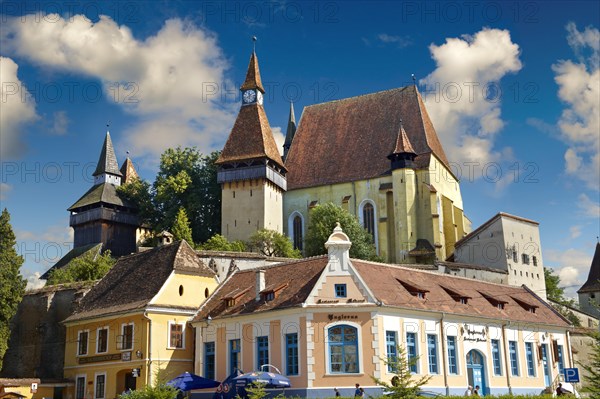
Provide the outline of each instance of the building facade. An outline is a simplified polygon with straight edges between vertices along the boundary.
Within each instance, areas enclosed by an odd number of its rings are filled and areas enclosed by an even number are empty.
[[[456,247],[451,259],[455,262],[480,265],[501,270],[507,272],[507,284],[517,286],[524,284],[542,298],[546,298],[545,278],[539,229],[539,222],[501,212],[484,223],[468,235],[456,243]]]
[[[274,365],[291,379],[292,388],[285,393],[309,397],[334,396],[333,387],[337,387],[343,396],[353,396],[354,383],[360,383],[370,395],[379,395],[382,389],[374,385],[371,376],[390,381],[394,374],[383,360],[397,356],[397,345],[403,345],[409,357],[419,358],[413,371],[417,375],[433,375],[425,389],[445,394],[462,394],[468,385],[480,385],[482,394],[537,394],[547,387],[552,387],[562,369],[573,365],[568,338],[569,323],[527,287],[512,287],[396,266],[349,259],[350,242],[341,229],[337,228],[327,241],[328,255],[263,268],[236,272],[201,306],[192,323],[196,329],[195,373],[222,381],[236,368],[246,372],[256,370],[263,364]]]
[[[344,208],[357,217],[361,223],[372,235],[378,254],[391,263],[432,263],[436,259],[444,259],[453,251],[455,243],[470,231],[470,223],[464,214],[459,182],[452,173],[449,163],[416,86],[401,88],[309,106],[305,108],[287,154],[285,165],[288,170],[288,190],[284,196],[284,229],[297,248],[301,248],[312,208],[324,203],[331,202]]]
[[[113,398],[129,389],[139,389],[154,382],[157,377],[168,379],[193,368],[194,336],[187,322],[195,313],[200,305],[218,285],[216,275],[198,257],[194,250],[184,241],[174,243],[121,258],[103,279],[85,296],[76,312],[65,320],[67,331],[65,354],[64,377],[72,383],[62,398],[69,399],[104,399]]]

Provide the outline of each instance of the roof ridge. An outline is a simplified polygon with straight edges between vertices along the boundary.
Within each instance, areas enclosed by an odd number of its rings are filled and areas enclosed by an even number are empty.
[[[305,106],[305,108],[315,107],[335,103],[347,101],[356,99],[364,97],[372,96],[395,91],[402,92],[411,86],[405,86],[401,87],[383,90],[377,92],[362,94],[350,97],[339,99],[318,103]]]
[[[322,254],[324,255],[319,255],[293,260],[287,262],[283,262],[271,265],[253,267],[248,269],[240,270],[239,269],[238,273],[243,274],[243,273],[254,272],[257,270],[273,269],[274,268],[286,266],[292,264],[303,263],[308,261],[312,261],[317,259],[324,258],[328,256],[327,254]]]

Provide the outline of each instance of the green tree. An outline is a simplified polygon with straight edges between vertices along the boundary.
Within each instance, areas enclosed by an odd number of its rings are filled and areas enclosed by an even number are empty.
[[[397,345],[397,355],[386,357],[381,359],[394,375],[389,383],[373,376],[371,377],[376,384],[383,387],[386,394],[386,398],[414,398],[418,396],[417,394],[421,387],[427,383],[433,377],[427,376],[417,378],[411,373],[410,369],[418,363],[418,356],[409,359],[404,348],[400,345]]]
[[[242,252],[246,250],[245,244],[241,241],[230,242],[223,236],[219,234],[215,234],[198,248],[202,250],[213,251],[223,251]]]
[[[312,209],[309,216],[309,222],[305,242],[305,250],[308,257],[327,253],[324,245],[328,238],[332,234],[337,222],[339,222],[345,234],[349,237],[352,244],[350,251],[350,256],[354,258],[369,260],[381,260],[376,254],[376,250],[373,242],[373,238],[360,224],[357,218],[342,208],[331,203],[328,203],[318,206]]]
[[[8,341],[10,334],[10,321],[16,313],[18,306],[22,299],[25,290],[26,282],[20,274],[20,268],[24,261],[23,257],[17,254],[16,247],[16,239],[10,223],[10,215],[5,207],[0,216],[0,369],[1,369],[4,356],[8,346]]]
[[[585,363],[579,363],[580,366],[588,372],[584,377],[585,384],[583,391],[590,393],[589,398],[594,399],[600,399],[600,332],[594,331],[589,334],[593,341],[591,344],[592,353]]]
[[[113,267],[115,260],[111,255],[110,251],[105,251],[104,254],[87,253],[70,261],[66,266],[52,271],[47,282],[48,285],[52,285],[68,283],[72,282],[97,280],[103,278],[109,270]]]
[[[135,390],[130,391],[126,393],[119,395],[119,399],[174,399],[178,396],[179,390],[167,385],[163,382],[158,382],[153,386],[147,385],[143,388]]]
[[[300,251],[294,249],[292,244],[289,238],[283,234],[277,232],[277,231],[266,229],[261,229],[252,234],[249,240],[249,246],[253,249],[267,256],[272,256],[294,258],[300,258],[301,255]]]
[[[548,299],[561,303],[564,301],[564,289],[560,287],[560,277],[554,274],[553,270],[548,268],[544,268],[544,273],[546,289],[546,294]]]
[[[151,184],[144,180],[138,178],[124,185],[117,187],[117,191],[124,197],[135,204],[138,209],[138,215],[142,224],[152,228],[156,226],[158,221],[158,216],[154,202],[154,198]]]
[[[171,230],[175,240],[184,240],[188,242],[193,247],[192,231],[189,222],[186,211],[182,206],[179,210]]]
[[[572,323],[575,327],[581,327],[581,322],[575,313],[568,308],[578,308],[577,303],[572,299],[565,298],[564,293],[564,288],[560,288],[560,277],[554,274],[553,270],[544,267],[544,273],[546,289],[546,294],[548,299],[553,301],[558,305],[554,305],[554,308]]]
[[[161,156],[160,168],[153,186],[155,207],[160,217],[156,225],[157,230],[164,230],[169,228],[173,225],[179,208],[184,207],[190,222],[194,242],[202,242],[207,240],[215,234],[220,232],[221,214],[220,202],[221,198],[221,189],[217,181],[217,167],[215,163],[219,155],[218,151],[206,156],[202,155],[196,148],[179,148],[173,149],[168,149]]]

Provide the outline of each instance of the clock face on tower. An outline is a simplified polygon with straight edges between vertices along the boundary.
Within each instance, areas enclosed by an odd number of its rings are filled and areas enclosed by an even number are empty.
[[[254,90],[248,90],[243,93],[243,102],[244,104],[248,104],[254,102],[256,98],[256,94]]]

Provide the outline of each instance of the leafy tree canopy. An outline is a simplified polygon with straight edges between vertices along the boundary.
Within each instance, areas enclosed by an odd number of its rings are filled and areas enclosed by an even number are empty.
[[[285,235],[269,229],[260,229],[253,234],[249,239],[249,247],[267,256],[272,256],[294,258],[300,258],[301,255],[300,251],[294,249],[290,239]]]
[[[337,222],[339,222],[345,234],[349,237],[352,244],[350,251],[350,256],[359,259],[379,261],[373,241],[373,237],[361,226],[357,218],[344,209],[331,203],[328,203],[318,206],[312,209],[309,216],[309,222],[305,242],[305,250],[307,256],[314,256],[327,253],[324,245],[328,238],[332,234]]]
[[[200,245],[198,249],[210,251],[223,251],[242,252],[246,250],[246,246],[242,241],[238,241],[230,242],[223,236],[219,234],[216,234],[207,240],[204,244]]]
[[[8,346],[8,341],[10,334],[9,326],[11,320],[16,313],[18,306],[22,299],[25,290],[26,282],[20,274],[20,268],[24,261],[23,257],[17,254],[16,247],[16,239],[10,223],[10,214],[5,208],[0,215],[0,370],[2,367],[2,361]]]
[[[589,334],[593,340],[591,346],[592,353],[585,363],[579,363],[587,372],[584,376],[584,387],[583,391],[589,393],[589,398],[594,399],[600,399],[600,332],[595,331]]]
[[[175,149],[167,149],[161,156],[159,170],[153,184],[141,180],[132,182],[119,188],[119,192],[135,203],[138,207],[141,220],[156,232],[170,229],[174,224],[180,208],[185,209],[192,232],[193,242],[203,242],[220,232],[221,214],[221,189],[217,181],[217,168],[215,164],[220,152],[213,152],[208,155],[203,155],[195,148],[183,148],[179,147]]]
[[[111,257],[110,251],[105,251],[104,254],[87,253],[74,259],[66,266],[52,271],[47,282],[48,285],[53,285],[73,282],[97,280],[103,278],[113,266],[116,260]]]

